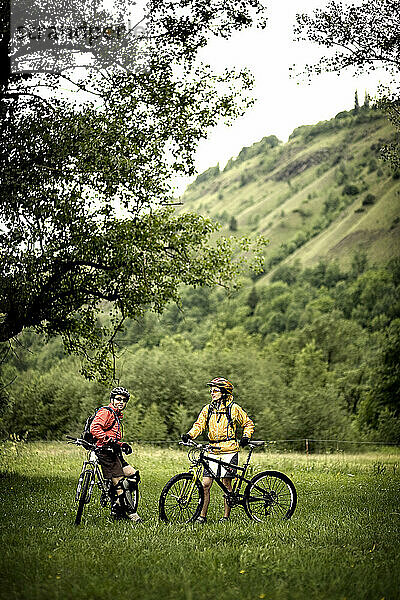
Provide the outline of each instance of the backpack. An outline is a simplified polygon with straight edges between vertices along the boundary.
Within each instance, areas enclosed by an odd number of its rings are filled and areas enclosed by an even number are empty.
[[[117,417],[114,412],[111,408],[107,406],[103,406],[98,408],[93,414],[88,417],[85,423],[83,431],[81,435],[81,439],[82,439],[89,443],[94,444],[96,440],[90,430],[91,425],[97,413],[101,408],[105,408],[109,411],[115,415],[115,417],[112,423],[109,427],[105,428],[104,431],[108,431],[112,429],[117,419]]]
[[[228,422],[228,427],[230,426],[229,425],[233,424],[232,413],[231,415],[233,403],[230,403],[226,408],[226,414]],[[210,402],[208,409],[208,411],[206,421],[206,429],[208,429],[210,419],[214,409],[211,403]],[[228,439],[226,440],[230,439],[232,438],[226,438]]]

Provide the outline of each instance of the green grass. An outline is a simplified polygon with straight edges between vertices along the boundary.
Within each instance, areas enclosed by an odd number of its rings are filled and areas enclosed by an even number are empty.
[[[230,524],[216,523],[222,509],[221,491],[213,490],[208,525],[175,526],[159,523],[157,516],[158,497],[165,482],[175,473],[186,469],[187,459],[184,451],[135,446],[132,463],[141,469],[143,481],[140,511],[145,523],[135,527],[127,523],[112,523],[97,501],[90,503],[80,527],[74,527],[74,492],[83,454],[79,449],[58,443],[24,445],[8,443],[2,447],[0,458],[1,480],[1,575],[0,597],[8,600],[85,599],[205,599],[247,600],[268,599],[349,599],[394,600],[400,597],[398,556],[400,544],[398,534],[400,511],[398,501],[400,489],[399,449],[357,455],[339,454],[315,455],[258,453],[253,456],[254,471],[271,468],[283,471],[292,478],[298,491],[298,506],[291,521],[261,525],[249,521],[240,508],[234,510]]]

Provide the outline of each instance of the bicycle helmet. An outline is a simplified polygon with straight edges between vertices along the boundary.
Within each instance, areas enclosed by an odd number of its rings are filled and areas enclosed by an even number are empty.
[[[120,395],[125,397],[127,402],[128,402],[129,398],[130,398],[130,394],[126,388],[122,387],[116,387],[114,388],[113,388],[110,394],[110,400],[113,400],[116,396]]]
[[[226,379],[221,377],[218,377],[216,378],[206,384],[213,387],[217,387],[229,394],[232,394],[234,387],[232,383]]]

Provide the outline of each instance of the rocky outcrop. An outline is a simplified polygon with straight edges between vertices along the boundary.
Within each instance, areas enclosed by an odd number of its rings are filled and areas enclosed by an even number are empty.
[[[274,174],[272,178],[276,181],[282,181],[289,180],[311,167],[322,163],[329,159],[332,155],[332,149],[326,148],[312,153],[300,158],[294,160]]]

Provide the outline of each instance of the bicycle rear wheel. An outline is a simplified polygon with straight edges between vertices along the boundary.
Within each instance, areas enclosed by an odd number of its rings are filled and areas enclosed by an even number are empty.
[[[180,523],[186,523],[193,522],[200,514],[204,500],[204,492],[203,487],[200,481],[196,479],[194,481],[192,473],[181,473],[171,478],[164,487],[161,493],[159,504],[159,515],[161,520],[165,522]]]
[[[78,506],[75,521],[75,525],[79,525],[81,522],[84,506],[89,502],[89,498],[88,493],[89,487],[93,474],[90,472],[86,472],[84,476],[80,493],[78,500]]]
[[[284,474],[277,471],[265,471],[255,475],[246,488],[244,495],[245,504],[244,505],[246,512],[250,518],[258,522],[263,522],[275,519],[288,519],[292,516],[297,504],[297,493],[293,482]]]

